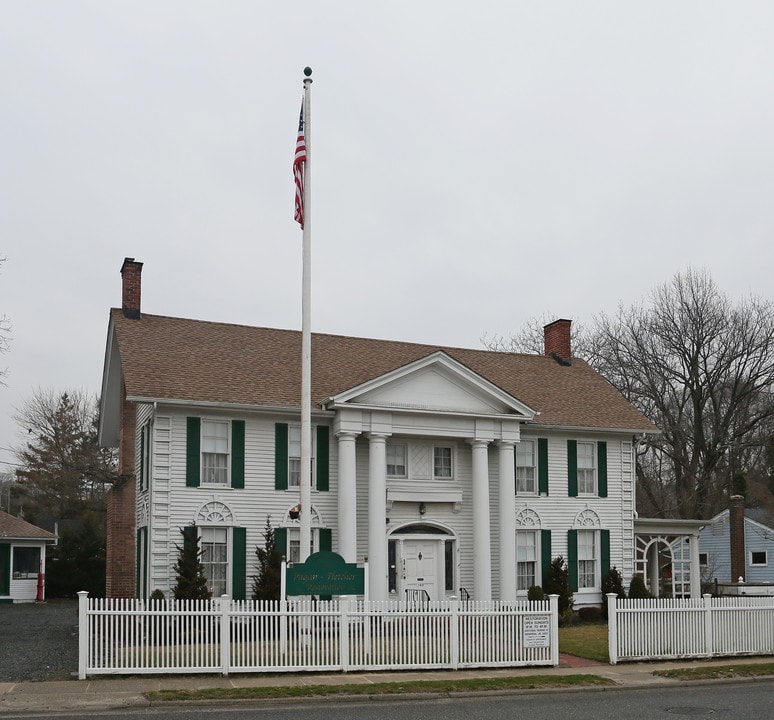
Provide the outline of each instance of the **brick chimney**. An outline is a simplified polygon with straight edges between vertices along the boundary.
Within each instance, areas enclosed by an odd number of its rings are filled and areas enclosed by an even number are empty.
[[[122,282],[122,309],[125,317],[129,319],[141,319],[141,275],[143,263],[139,262],[135,262],[134,258],[126,257],[121,268]]]
[[[745,510],[745,498],[740,495],[733,495],[730,499],[729,521],[730,537],[731,583],[737,583],[740,577],[745,578],[746,574],[745,570],[746,566],[745,557],[746,552],[745,545],[745,530],[744,526]]]
[[[552,357],[560,363],[569,365],[572,356],[570,335],[571,333],[571,320],[563,319],[558,319],[544,326],[544,339],[545,355]]]

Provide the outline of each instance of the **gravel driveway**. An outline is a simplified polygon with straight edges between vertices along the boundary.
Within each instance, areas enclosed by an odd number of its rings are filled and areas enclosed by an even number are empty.
[[[36,681],[69,679],[78,668],[78,600],[51,600],[44,603],[0,604],[0,682]]]

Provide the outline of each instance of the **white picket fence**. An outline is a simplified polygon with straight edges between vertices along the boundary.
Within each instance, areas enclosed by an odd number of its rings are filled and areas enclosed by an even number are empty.
[[[88,598],[87,593],[79,593],[79,679],[103,674],[222,673],[382,670],[558,665],[558,596],[540,602],[464,602],[457,600],[418,603],[365,601],[345,598],[333,601],[235,601],[226,596],[210,601],[137,600]]]
[[[615,595],[608,595],[608,628],[609,654],[611,665],[620,662],[659,659],[703,658],[723,656],[774,654],[774,597],[714,597],[707,595],[697,599],[616,599]]]

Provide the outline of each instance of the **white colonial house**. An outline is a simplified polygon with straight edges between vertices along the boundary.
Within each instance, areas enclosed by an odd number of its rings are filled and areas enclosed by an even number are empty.
[[[123,264],[123,306],[110,312],[103,381],[100,434],[102,444],[119,447],[121,481],[111,493],[108,509],[108,595],[145,597],[157,588],[168,594],[174,583],[173,568],[185,528],[200,535],[207,573],[213,593],[249,598],[256,553],[268,518],[289,561],[299,558],[299,483],[312,483],[310,515],[311,551],[329,549],[358,564],[368,557],[370,598],[405,597],[406,590],[424,590],[433,600],[466,594],[475,599],[516,599],[541,582],[552,557],[566,558],[577,607],[601,603],[601,585],[610,567],[618,567],[627,583],[634,572],[643,572],[654,547],[674,544],[657,524],[647,526],[635,543],[635,447],[641,437],[658,430],[584,361],[571,357],[569,321],[559,320],[546,327],[545,355],[518,354],[319,334],[312,338],[313,478],[300,478],[301,332],[216,323],[146,314],[140,309],[141,264],[128,257]],[[686,563],[699,555],[693,528],[685,533]],[[694,563],[695,582],[686,584],[685,594],[698,594],[698,562]]]

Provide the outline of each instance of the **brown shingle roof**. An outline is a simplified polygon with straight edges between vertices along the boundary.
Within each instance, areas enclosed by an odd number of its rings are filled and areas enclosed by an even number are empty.
[[[301,332],[226,324],[143,314],[140,320],[127,320],[119,309],[112,310],[127,393],[129,397],[300,408],[301,352]],[[322,334],[312,334],[312,403],[317,408],[329,397],[441,350],[541,414],[534,419],[537,425],[618,429],[653,432],[656,428],[614,388],[583,361],[576,358],[569,368],[548,357]]]
[[[21,539],[52,540],[56,538],[54,534],[0,510],[0,538],[17,540]]]

